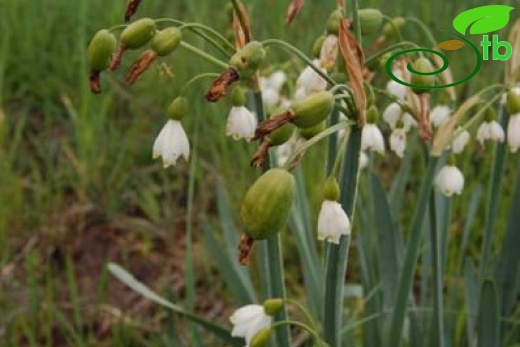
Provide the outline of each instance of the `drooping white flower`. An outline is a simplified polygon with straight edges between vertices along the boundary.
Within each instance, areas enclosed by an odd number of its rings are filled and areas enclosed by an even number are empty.
[[[464,178],[460,170],[456,166],[452,165],[446,165],[441,169],[436,178],[435,182],[437,187],[445,196],[450,197],[454,194],[460,195],[463,189],[464,185]]]
[[[326,240],[330,242],[338,244],[341,235],[348,235],[350,232],[350,222],[346,213],[338,202],[329,200],[324,200],[322,204],[318,219],[318,240]]]
[[[244,106],[233,106],[230,111],[227,122],[226,131],[226,135],[231,136],[236,140],[243,138],[249,140],[253,137],[257,126],[257,120],[254,114],[250,111]]]
[[[268,78],[268,85],[279,92],[285,83],[287,79],[287,75],[283,71],[279,70],[275,70]]]
[[[360,154],[359,161],[359,165],[360,169],[365,169],[368,165],[369,159],[367,155],[364,151],[361,151]]]
[[[466,130],[464,130],[452,140],[451,149],[454,154],[458,154],[462,153],[465,147],[469,142],[471,138],[470,133]]]
[[[407,95],[408,88],[406,86],[399,83],[393,80],[391,80],[387,83],[386,88],[387,92],[397,97],[401,100],[405,100]]]
[[[416,120],[410,113],[406,112],[405,112],[402,117],[405,131],[409,131],[411,129],[409,128],[415,127],[417,126],[417,122]]]
[[[252,338],[261,330],[270,326],[272,321],[272,317],[266,313],[262,305],[250,304],[251,305],[246,305],[236,310],[230,317],[230,322],[234,325],[231,334],[234,337],[244,337],[248,346]]]
[[[389,124],[392,129],[395,128],[396,125],[398,121],[403,113],[403,111],[400,105],[399,104],[394,102],[394,103],[389,104],[385,109],[382,116],[385,121]]]
[[[321,64],[324,68],[329,69],[334,66],[338,53],[339,48],[338,41],[338,36],[331,34],[326,37],[322,45],[320,53],[320,60],[319,58]]]
[[[507,131],[507,139],[511,152],[516,153],[517,151],[520,147],[520,113],[519,113],[512,115],[509,120]]]
[[[451,110],[448,106],[444,105],[436,105],[432,110],[430,116],[430,121],[434,127],[438,127],[440,126],[449,120],[451,116]]]
[[[490,140],[496,142],[503,142],[505,136],[504,131],[501,126],[498,122],[493,120],[494,121],[486,121],[481,124],[477,132],[477,138],[479,142],[483,145],[486,140]]]
[[[385,150],[384,139],[382,134],[380,130],[376,124],[371,123],[367,123],[363,128],[362,133],[362,141],[361,146],[363,151],[368,150],[374,151],[384,156]]]
[[[296,82],[297,89],[304,87],[306,95],[314,92],[323,91],[326,89],[328,84],[326,80],[322,77],[313,69],[308,65],[303,71],[298,78]],[[326,73],[326,71],[321,65],[320,61],[316,58],[312,63],[317,66],[322,72]]]
[[[392,132],[390,138],[390,147],[396,154],[398,156],[402,159],[404,155],[404,151],[406,147],[406,132],[404,128],[395,128]]]
[[[165,168],[176,164],[177,159],[182,156],[188,161],[190,150],[189,141],[180,121],[170,119],[164,126],[155,140],[153,147],[153,158],[162,157],[163,165]]]
[[[280,96],[279,92],[275,89],[271,87],[267,87],[262,89],[262,98],[263,102],[267,109],[272,109],[277,106],[280,100]]]

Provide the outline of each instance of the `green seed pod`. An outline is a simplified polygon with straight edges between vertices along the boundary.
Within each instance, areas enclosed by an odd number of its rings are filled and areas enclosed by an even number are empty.
[[[177,120],[181,120],[187,112],[188,108],[188,100],[184,97],[177,97],[172,101],[167,110],[167,114],[170,119]]]
[[[520,112],[520,96],[510,89],[507,93],[507,109],[509,114],[512,115],[516,114]]]
[[[113,53],[115,52],[117,43],[114,35],[109,31],[104,29],[97,32],[92,39],[88,47],[87,52],[88,61],[89,65],[92,70],[101,71],[105,70],[108,66],[110,62]]]
[[[431,87],[435,85],[435,75],[428,75],[412,74],[412,84],[420,86]],[[423,73],[430,73],[436,71],[431,63],[427,58],[422,57],[418,59],[413,63],[413,69],[418,72]],[[429,89],[413,88],[413,92],[417,94],[429,93]]]
[[[170,27],[156,32],[151,42],[151,49],[159,56],[165,56],[169,54],[175,50],[178,46],[182,40],[182,34],[181,30],[175,27]]]
[[[276,314],[281,311],[284,307],[284,300],[279,298],[275,298],[271,299],[268,299],[264,301],[263,306],[265,313],[271,316],[275,315]]]
[[[272,333],[272,328],[268,327],[262,329],[255,334],[252,338],[249,344],[249,347],[264,347],[268,345],[271,339]]]
[[[326,38],[326,36],[325,35],[321,35],[315,40],[313,45],[312,52],[314,58],[319,58],[321,53],[321,49]]]
[[[302,128],[298,129],[298,134],[303,138],[307,140],[311,139],[313,137],[323,131],[326,127],[326,121],[323,121],[312,127],[308,128]]]
[[[368,108],[366,118],[368,123],[374,124],[378,122],[379,118],[379,111],[376,106],[373,105]]]
[[[293,113],[293,118],[292,122],[299,128],[309,128],[317,125],[326,119],[334,106],[334,95],[327,91],[322,91],[310,95],[300,100],[294,101],[291,106]]]
[[[343,14],[341,9],[335,9],[330,15],[327,21],[326,26],[326,30],[327,34],[331,34],[338,35],[341,19],[343,18]]]
[[[256,41],[251,41],[244,47],[239,51],[232,56],[230,60],[230,65],[236,69],[239,74],[241,78],[248,78],[252,76],[259,68],[264,61],[266,56],[266,52],[264,48],[260,42]]]
[[[292,135],[294,130],[294,126],[292,124],[288,123],[275,130],[268,135],[268,136],[271,141],[270,145],[273,146],[278,146],[286,142],[290,139]]]
[[[241,206],[241,216],[244,223],[246,234],[253,239],[262,240],[274,235],[280,231],[287,221],[292,205],[295,193],[295,179],[288,171],[276,168],[270,170],[265,173],[250,187],[245,196]]]
[[[339,184],[335,177],[331,176],[330,176],[326,181],[324,185],[323,192],[323,196],[325,200],[334,201],[338,201],[338,200],[340,196],[340,191]]]
[[[358,11],[358,16],[360,21],[361,31],[362,35],[370,35],[376,33],[380,28],[382,24],[383,20],[383,16],[381,12],[377,9],[362,9]]]
[[[397,30],[399,30],[403,28],[406,23],[406,19],[402,17],[394,17],[388,22],[384,24],[383,29],[383,33],[386,38],[391,39],[396,37],[398,33]]]
[[[148,43],[154,36],[156,31],[156,25],[153,19],[147,18],[142,18],[132,23],[125,28],[121,34],[120,39],[122,45],[127,49],[137,49],[142,47]]]

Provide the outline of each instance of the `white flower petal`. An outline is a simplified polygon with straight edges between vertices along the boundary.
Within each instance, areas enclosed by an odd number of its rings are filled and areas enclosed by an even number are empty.
[[[368,123],[363,127],[362,134],[362,150],[369,150],[374,151],[384,156],[385,150],[384,139],[382,134],[380,130],[376,124]]]
[[[469,142],[471,138],[470,134],[467,130],[463,130],[452,142],[451,146],[453,154],[458,154],[462,153],[465,147]]]
[[[253,137],[257,126],[257,121],[255,115],[251,112],[244,106],[233,106],[230,111],[226,127],[226,135],[231,136],[233,139],[238,140],[243,138],[249,140]]]
[[[464,178],[460,170],[456,167],[452,165],[445,165],[439,172],[436,178],[435,183],[438,189],[446,196],[450,197],[454,194],[460,195],[464,187]]]
[[[507,132],[507,136],[508,144],[510,148],[511,152],[515,153],[520,147],[520,113],[518,113],[511,116],[508,125]]]
[[[449,120],[451,116],[451,110],[448,106],[444,105],[439,105],[435,107],[434,107],[430,115],[430,120],[431,124],[435,127],[439,127],[440,126]]]
[[[394,103],[389,104],[383,112],[382,116],[385,122],[389,124],[391,128],[395,128],[395,127],[403,112],[400,105],[399,104],[394,102]]]
[[[406,147],[406,132],[404,128],[397,128],[392,131],[392,133],[390,137],[390,147],[396,154],[398,156],[401,158],[405,157],[404,156],[404,151]]]
[[[175,165],[178,158],[182,156],[188,161],[190,149],[189,146],[189,141],[183,128],[180,122],[175,120],[169,120],[161,130],[155,141],[153,146],[152,157],[154,158],[162,157],[164,167]]]
[[[480,126],[477,132],[477,138],[479,142],[483,145],[486,140],[489,140],[495,142],[503,142],[505,137],[505,133],[501,126],[497,121],[493,121],[489,122],[485,121]]]
[[[242,307],[236,310],[230,317],[230,321],[233,325],[231,335],[235,337],[242,337],[246,339],[246,343],[249,345],[251,338],[262,329],[267,327],[271,324],[272,320],[271,316],[267,315],[262,305],[251,304]]]
[[[347,215],[339,203],[334,201],[324,200],[318,218],[318,240],[326,240],[333,243],[339,243],[340,237],[342,235],[348,235],[350,232],[350,222]]]
[[[324,79],[315,71],[311,67],[307,66],[303,71],[298,78],[296,82],[297,90],[304,87],[306,95],[307,94],[314,92],[322,91],[326,89],[328,84],[326,80]],[[323,73],[327,71],[321,67],[320,61],[316,59],[313,61],[314,65],[318,66]]]

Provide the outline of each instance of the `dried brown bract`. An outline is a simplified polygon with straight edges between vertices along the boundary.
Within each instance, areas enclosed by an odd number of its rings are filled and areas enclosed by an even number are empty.
[[[299,14],[302,9],[304,4],[304,0],[293,0],[290,4],[287,11],[286,18],[286,25],[290,25],[298,14]]]
[[[248,266],[250,262],[250,255],[254,241],[252,238],[245,234],[241,235],[240,240],[238,246],[238,258],[239,264],[243,265],[244,266]]]
[[[424,93],[419,95],[420,103],[420,117],[419,121],[420,135],[422,139],[426,142],[430,141],[432,137],[432,130],[430,120],[430,97],[429,93]]]
[[[123,45],[119,45],[117,49],[114,53],[110,62],[108,69],[111,71],[113,71],[119,68],[120,64],[121,66],[122,57],[126,50],[124,46]]]
[[[125,14],[125,20],[126,22],[130,21],[132,16],[136,13],[137,9],[140,4],[142,0],[129,0],[126,7]]]
[[[204,96],[207,101],[212,102],[216,102],[222,98],[227,95],[227,92],[230,86],[235,82],[239,80],[239,76],[236,70],[232,68],[230,68],[223,72],[218,79],[214,81],[209,90]]]
[[[270,138],[266,137],[267,138],[264,138],[259,148],[252,158],[250,165],[254,168],[260,168],[265,167],[268,161],[268,157],[269,149],[271,146],[272,142]]]
[[[132,65],[129,70],[126,77],[126,84],[131,85],[136,82],[139,77],[149,68],[156,59],[158,55],[154,51],[150,50],[145,50],[140,56]]]
[[[291,111],[286,111],[279,115],[270,118],[260,123],[257,128],[253,140],[259,139],[264,137],[279,128],[286,124],[291,122],[293,119],[293,115]]]
[[[100,94],[101,92],[100,79],[100,71],[96,70],[91,70],[89,78],[89,83],[91,92],[95,94]]]
[[[237,14],[236,11],[233,11],[232,27],[235,34],[235,46],[237,51],[244,47],[248,43],[253,39],[251,34],[249,18],[245,7],[241,2],[239,5],[240,13],[241,14]]]

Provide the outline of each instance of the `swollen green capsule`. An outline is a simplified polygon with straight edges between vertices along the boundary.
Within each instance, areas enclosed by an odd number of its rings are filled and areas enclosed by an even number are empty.
[[[335,9],[330,15],[327,21],[326,26],[326,30],[327,34],[331,34],[338,35],[339,31],[340,22],[343,17],[343,13],[342,13],[341,9]]]
[[[148,43],[154,36],[156,31],[156,26],[155,21],[149,18],[142,18],[132,23],[126,27],[121,34],[120,39],[121,43],[125,49],[137,49],[142,47]]]
[[[177,97],[172,101],[167,110],[167,114],[170,119],[177,120],[181,120],[187,112],[188,108],[188,100],[184,97]]]
[[[323,121],[312,127],[306,128],[300,128],[298,132],[301,137],[307,140],[308,140],[315,136],[324,130],[325,130],[326,126],[326,121]]]
[[[88,62],[91,69],[97,71],[101,71],[105,70],[108,66],[113,53],[115,52],[117,43],[114,35],[109,31],[104,29],[97,32],[92,39],[88,47],[87,52]]]
[[[250,238],[260,240],[265,239],[278,233],[284,226],[288,218],[294,198],[295,192],[295,179],[288,171],[276,168],[268,171],[258,178],[254,184],[250,187],[245,196],[241,206],[241,215],[245,228],[245,232]]]
[[[358,15],[360,23],[361,29],[361,33],[364,35],[370,35],[377,32],[380,28],[382,24],[383,20],[383,16],[381,12],[377,9],[362,9],[358,11]]]
[[[398,30],[402,29],[406,22],[405,18],[401,17],[394,17],[388,22],[384,24],[383,29],[383,33],[385,37],[390,39],[396,37],[398,33]]]
[[[325,35],[322,35],[318,37],[314,42],[312,50],[313,57],[317,59],[320,58],[321,50],[326,37]]]
[[[178,46],[182,40],[182,34],[181,30],[175,27],[170,27],[156,32],[151,42],[151,49],[159,56],[165,56],[169,54],[175,50]]]
[[[335,100],[333,94],[327,91],[322,91],[310,95],[303,99],[292,102],[291,108],[293,112],[293,116],[292,123],[301,128],[309,128],[317,125],[326,119],[333,107]]]
[[[435,81],[436,79],[434,75],[426,75],[414,73],[412,76],[412,84],[418,86],[431,87],[435,85]],[[431,73],[435,71],[434,67],[431,63],[427,58],[421,57],[416,60],[413,64],[413,69],[420,73]],[[417,88],[413,88],[413,93],[419,94],[428,93],[430,89]]]
[[[232,56],[230,60],[230,65],[236,69],[239,74],[241,78],[248,78],[252,76],[259,68],[264,61],[266,56],[266,52],[263,46],[260,42],[256,41],[251,41],[239,51]]]

